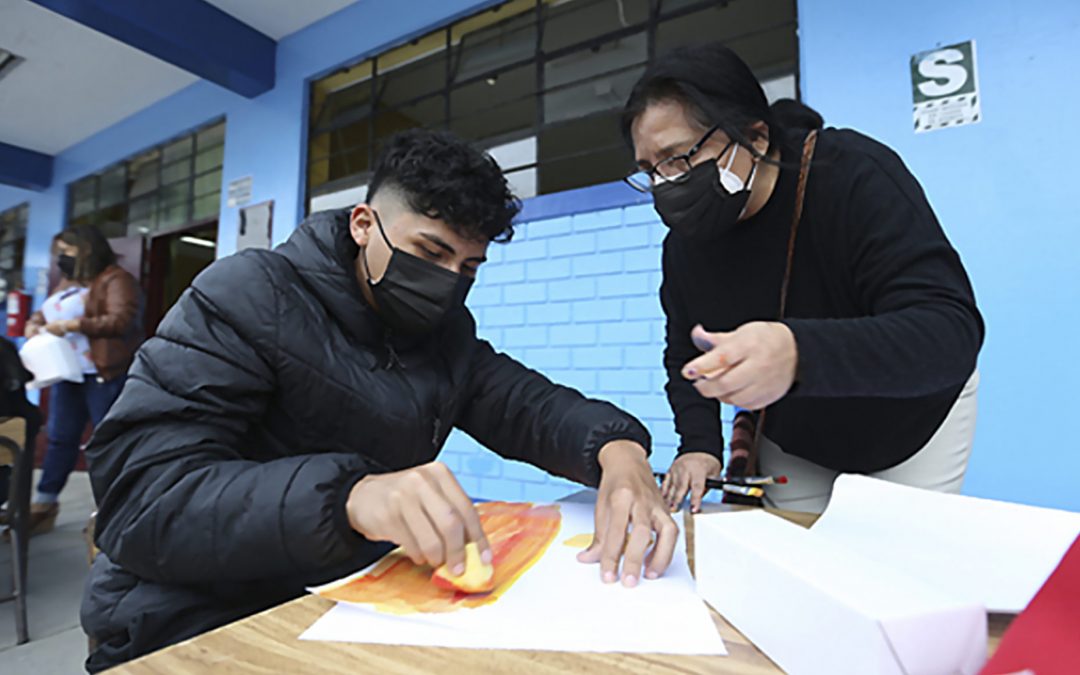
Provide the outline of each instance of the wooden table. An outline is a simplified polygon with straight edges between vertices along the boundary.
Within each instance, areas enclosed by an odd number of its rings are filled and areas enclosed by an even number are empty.
[[[301,641],[296,638],[335,603],[309,595],[143,657],[108,672],[120,674],[201,675],[205,673],[331,673],[350,674],[369,672],[393,674],[526,672],[531,673],[577,673],[618,672],[631,674],[676,673],[735,673],[753,675],[775,674],[783,672],[713,610],[711,614],[730,654],[726,657],[460,649]],[[990,615],[989,650],[992,654],[1012,616]],[[777,515],[808,528],[816,520],[817,515],[775,511]],[[693,569],[693,519],[685,519],[690,564]],[[711,504],[704,509],[709,512],[741,508]]]

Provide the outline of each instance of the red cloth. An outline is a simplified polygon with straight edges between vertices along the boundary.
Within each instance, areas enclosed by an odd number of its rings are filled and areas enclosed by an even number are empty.
[[[1080,536],[1073,543],[1056,569],[1023,612],[1014,620],[1006,632],[996,653],[982,671],[982,675],[1002,675],[1027,671],[1039,675],[1075,675],[1080,672]]]

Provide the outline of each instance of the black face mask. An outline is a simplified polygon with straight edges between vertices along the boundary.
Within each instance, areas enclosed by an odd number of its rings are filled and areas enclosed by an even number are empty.
[[[466,276],[452,272],[394,247],[386,235],[378,215],[373,210],[380,233],[392,251],[390,260],[383,276],[378,282],[372,282],[365,262],[365,271],[381,318],[394,330],[413,335],[432,332],[443,320],[449,311],[463,305],[474,280]]]
[[[76,264],[76,258],[71,256],[62,254],[57,257],[57,266],[62,276],[68,279],[73,279],[74,277]]]
[[[705,161],[693,167],[682,179],[657,185],[653,190],[655,208],[667,226],[684,237],[701,241],[712,240],[729,231],[734,227],[745,210],[750,194],[750,188],[756,168],[755,164],[746,186],[730,193],[721,182],[720,170],[716,161]],[[724,170],[732,176],[729,169]]]

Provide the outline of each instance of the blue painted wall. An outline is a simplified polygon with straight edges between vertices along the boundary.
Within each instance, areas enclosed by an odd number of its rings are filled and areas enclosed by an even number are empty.
[[[849,0],[802,0],[799,4],[803,95],[832,125],[856,127],[895,148],[920,179],[950,239],[959,250],[973,280],[989,333],[979,362],[982,376],[976,444],[965,489],[969,494],[1080,510],[1080,446],[1067,423],[1080,399],[1076,393],[1080,375],[1076,344],[1080,321],[1080,223],[1075,200],[1080,139],[1072,130],[1080,102],[1077,67],[1080,62],[1080,3],[1070,0],[985,0],[979,3],[918,0],[896,3]],[[911,54],[970,39],[975,39],[983,120],[975,125],[916,135],[913,131],[908,63]]]
[[[649,428],[654,440],[653,466],[667,469],[678,443],[663,386],[666,376],[661,365],[664,323],[659,300],[661,242],[666,231],[652,207],[627,186],[617,183],[536,198],[527,203],[512,243],[492,246],[468,302],[478,322],[480,335],[500,349],[548,375],[553,380],[576,388],[589,395],[609,400],[638,416]],[[555,498],[565,493],[571,484],[522,463],[502,461],[463,434],[454,433],[442,456],[468,491],[489,498],[539,500]]]
[[[803,94],[833,125],[857,127],[897,149],[923,183],[946,230],[966,262],[990,329],[981,360],[983,378],[978,435],[966,491],[971,494],[1080,510],[1080,495],[1072,477],[1080,473],[1080,456],[1061,417],[1068,419],[1080,368],[1072,353],[1080,296],[1080,223],[1070,198],[1080,142],[1069,130],[1080,101],[1074,70],[1080,58],[1080,4],[1069,0],[873,3],[856,0],[800,0],[799,5]],[[656,439],[655,466],[666,466],[676,442],[661,386],[662,321],[656,297],[662,229],[648,205],[622,186],[606,185],[528,201],[519,236],[506,247],[496,246],[470,299],[484,337],[555,379],[619,403],[646,420]],[[275,199],[275,242],[284,241],[302,210],[307,80],[491,3],[461,0],[414,0],[404,12],[386,0],[364,0],[279,42],[275,89],[250,101],[205,82],[197,83],[58,155],[53,187],[39,194],[0,186],[0,209],[31,201],[26,281],[32,286],[38,268],[47,263],[49,238],[63,226],[66,184],[223,114],[227,118],[224,181],[253,175],[253,201]],[[978,125],[915,136],[912,132],[908,59],[915,52],[972,38],[976,40],[984,120]],[[470,492],[483,497],[547,499],[569,488],[528,467],[501,461],[455,434],[443,455]],[[221,205],[220,254],[235,250],[236,210]]]

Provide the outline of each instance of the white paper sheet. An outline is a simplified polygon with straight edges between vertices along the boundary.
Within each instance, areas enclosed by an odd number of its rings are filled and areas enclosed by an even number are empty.
[[[814,535],[859,551],[862,555],[899,570],[949,594],[982,603],[991,612],[1018,612],[1025,608],[1080,533],[1080,514],[1076,513],[928,491],[857,475],[842,475],[836,480],[829,506],[811,530]]]
[[[681,534],[675,557],[666,575],[656,580],[643,579],[635,589],[600,582],[598,566],[581,564],[575,559],[580,550],[563,544],[566,539],[593,530],[593,509],[592,505],[561,503],[562,528],[543,557],[493,605],[441,614],[386,615],[366,606],[339,603],[302,634],[300,639],[311,640],[464,648],[713,655],[726,655],[724,644],[703,601],[696,595]]]

